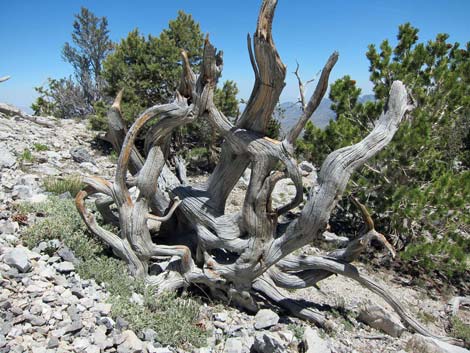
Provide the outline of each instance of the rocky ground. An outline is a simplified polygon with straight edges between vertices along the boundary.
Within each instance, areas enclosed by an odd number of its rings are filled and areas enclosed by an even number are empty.
[[[0,316],[0,352],[184,352],[176,347],[162,347],[154,330],[133,333],[126,321],[113,315],[113,306],[107,302],[109,295],[105,287],[92,280],[82,280],[75,270],[77,260],[69,248],[57,241],[53,254],[45,244],[29,249],[22,245],[21,236],[26,226],[24,220],[15,218],[14,205],[21,202],[41,202],[49,197],[43,186],[43,178],[82,174],[94,174],[111,178],[113,174],[114,162],[93,147],[94,141],[84,122],[51,120],[38,124],[29,120],[11,117],[0,113]],[[192,351],[237,353],[248,352],[404,352],[469,352],[459,348],[439,346],[436,342],[408,332],[401,325],[388,306],[378,297],[348,279],[334,276],[322,282],[320,289],[297,290],[290,293],[292,297],[310,301],[329,309],[336,327],[334,333],[329,335],[299,320],[291,318],[267,308],[252,316],[221,305],[201,305],[201,324],[209,332],[207,346]],[[445,309],[448,298],[432,297],[420,288],[406,287],[393,282],[394,274],[383,272],[377,273],[365,266],[359,266],[361,270],[402,299],[410,310],[436,334],[443,335],[449,319]],[[229,213],[240,208],[249,175],[245,174],[227,204]],[[293,186],[286,180],[276,188],[275,202],[284,202],[293,193]],[[315,183],[315,172],[307,162],[301,166],[306,186]],[[191,179],[196,182],[205,181],[202,175]],[[468,311],[461,310],[460,315],[469,319]],[[28,223],[34,221],[33,215]]]

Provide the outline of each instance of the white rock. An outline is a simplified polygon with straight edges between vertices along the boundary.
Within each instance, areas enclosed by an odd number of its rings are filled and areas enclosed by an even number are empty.
[[[122,333],[122,337],[124,340],[117,348],[117,352],[120,353],[141,353],[144,349],[144,345],[142,341],[137,337],[133,331],[127,330]]]
[[[226,312],[219,312],[214,314],[214,318],[216,321],[225,322],[227,321],[228,315]]]
[[[14,248],[6,253],[3,260],[7,264],[15,268],[22,273],[27,272],[31,269],[31,263],[29,259],[27,251],[23,248],[18,247]]]
[[[93,334],[93,343],[99,347],[100,349],[104,350],[108,348],[113,346],[113,344],[112,340],[107,337],[106,334],[106,328],[103,326],[99,326]]]
[[[31,187],[26,185],[16,185],[13,187],[12,198],[15,200],[19,199],[22,200],[26,200],[32,197],[33,196],[33,192]]]
[[[102,315],[105,316],[109,315],[110,311],[111,311],[112,305],[108,303],[96,303],[94,307],[94,310],[98,312]]]
[[[137,293],[133,292],[131,296],[130,301],[138,305],[142,305],[141,306],[144,304],[144,300],[142,295]]]
[[[88,347],[89,349],[90,344],[89,340],[87,338],[81,337],[77,337],[73,342],[73,348],[75,352],[89,352]]]
[[[275,333],[269,332],[263,331],[265,332],[260,332],[256,333],[254,341],[252,348],[255,352],[262,353],[282,353],[286,352],[286,347],[280,337]]]
[[[316,168],[311,163],[306,161],[302,161],[299,165],[299,169],[304,171],[310,173],[316,170]]]
[[[19,226],[17,222],[15,222],[8,220],[0,220],[0,234],[13,234],[19,230]]]
[[[307,326],[304,331],[303,340],[306,349],[306,353],[331,353],[331,350],[327,342],[318,335],[317,331],[313,330],[310,326]]]
[[[164,347],[156,347],[156,348],[154,347],[152,352],[149,351],[149,353],[172,353],[174,352],[169,349],[170,348]]]
[[[16,159],[14,155],[4,146],[0,145],[0,170],[4,168],[9,168],[13,167],[16,162]]]
[[[56,270],[61,273],[67,273],[71,272],[75,270],[75,267],[73,263],[68,261],[64,261],[59,263],[56,265]]]
[[[223,352],[226,353],[242,353],[243,351],[243,344],[241,338],[237,337],[231,337],[226,340]]]
[[[400,337],[405,330],[404,326],[400,323],[399,319],[394,316],[379,305],[366,305],[360,312],[358,318],[361,321],[376,329],[380,330],[394,337]]]
[[[263,309],[259,310],[254,319],[255,319],[255,323],[254,325],[255,329],[263,329],[268,328],[277,324],[279,320],[279,316],[276,313],[269,309]]]
[[[470,353],[470,351],[466,349],[453,345],[447,343],[430,337],[426,337],[418,334],[414,334],[407,343],[406,349],[410,352],[417,353]]]
[[[80,167],[85,169],[94,174],[97,174],[101,171],[96,166],[89,162],[82,162],[84,163],[80,163]]]
[[[45,202],[48,198],[48,196],[44,194],[35,194],[27,200],[29,201],[27,202],[34,203],[40,203]]]

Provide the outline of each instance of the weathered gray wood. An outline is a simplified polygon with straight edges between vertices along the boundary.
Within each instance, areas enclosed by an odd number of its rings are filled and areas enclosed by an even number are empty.
[[[98,178],[85,178],[86,189],[77,195],[77,207],[90,231],[105,242],[127,263],[132,274],[143,277],[148,284],[157,287],[158,292],[180,288],[193,283],[206,288],[216,298],[226,300],[250,311],[257,311],[259,295],[299,316],[326,328],[331,328],[331,323],[320,313],[286,297],[278,288],[303,288],[311,286],[335,273],[349,277],[383,297],[412,329],[425,335],[433,336],[406,312],[403,306],[390,293],[359,273],[355,267],[346,263],[355,260],[374,238],[379,240],[393,253],[393,249],[382,234],[375,231],[372,219],[363,205],[352,198],[361,211],[368,229],[363,235],[325,257],[300,257],[292,255],[293,251],[321,240],[329,219],[353,172],[385,147],[390,141],[409,110],[407,89],[400,81],[393,82],[387,107],[368,136],[357,144],[334,151],[327,157],[320,170],[318,184],[313,188],[299,217],[288,224],[278,224],[279,217],[300,204],[303,198],[302,180],[293,153],[295,141],[319,104],[327,89],[329,75],[338,58],[337,52],[331,55],[324,67],[315,92],[307,104],[301,88],[304,113],[282,142],[265,137],[266,127],[284,86],[285,68],[273,43],[272,26],[277,0],[263,0],[253,41],[248,37],[249,54],[255,77],[255,84],[246,108],[239,120],[234,124],[218,110],[213,101],[214,91],[223,66],[222,56],[206,37],[199,75],[194,75],[186,53],[182,53],[183,66],[181,80],[173,102],[152,107],[140,115],[127,132],[120,113],[121,92],[108,115],[110,130],[109,137],[119,155],[114,184]],[[175,129],[196,119],[211,125],[224,139],[220,160],[205,186],[188,186],[183,161],[176,160],[179,180],[168,167],[170,136]],[[225,201],[248,165],[251,165],[251,176],[240,213],[225,214]],[[271,197],[276,183],[283,178],[290,178],[297,189],[293,201],[273,210]],[[119,225],[119,235],[108,232],[98,225],[83,201],[95,192],[105,195],[97,207],[107,221]],[[150,121],[154,121],[145,138],[145,156],[140,155],[134,144],[139,133]],[[150,276],[147,271],[150,265],[163,259],[170,261],[167,269],[157,276]],[[129,190],[130,185],[137,187],[138,193],[132,196]],[[110,210],[112,202],[117,208],[117,213]]]

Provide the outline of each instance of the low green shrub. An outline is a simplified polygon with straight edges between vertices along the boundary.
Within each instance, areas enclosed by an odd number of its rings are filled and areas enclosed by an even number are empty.
[[[195,147],[188,151],[188,157],[191,158],[202,158],[202,157],[206,158],[208,153],[208,151],[206,147]]]
[[[48,177],[44,178],[43,183],[45,190],[54,194],[59,195],[69,191],[74,198],[78,192],[84,188],[81,177],[77,175],[71,175],[63,178],[52,177]]]
[[[305,328],[303,325],[294,323],[290,323],[289,325],[288,323],[288,328],[294,335],[299,341],[302,341],[303,339]]]
[[[203,329],[196,324],[199,317],[199,303],[188,297],[184,298],[178,297],[176,293],[167,293],[156,297],[152,291],[148,290],[143,293],[144,299],[144,305],[129,302],[127,299],[120,296],[113,296],[111,300],[114,315],[122,317],[128,321],[133,330],[140,331],[146,328],[150,328],[156,331],[159,342],[165,345],[180,346],[187,348],[191,346],[199,347],[206,344],[207,335]]]
[[[19,213],[34,213],[42,215],[34,224],[26,229],[22,234],[22,240],[25,245],[31,248],[37,246],[40,242],[57,239],[61,241],[75,252],[76,256],[83,258],[90,258],[103,251],[103,248],[99,242],[89,236],[85,226],[76,210],[73,200],[61,199],[54,197],[50,197],[47,201],[40,203],[21,203],[16,206]]]
[[[45,202],[36,204],[28,203],[22,203],[16,206],[19,213],[35,213],[41,216],[35,223],[24,231],[22,235],[22,241],[30,248],[34,247],[42,241],[57,239],[61,241],[70,248],[81,261],[76,268],[82,279],[94,279],[97,283],[104,284],[110,294],[109,301],[112,305],[112,314],[114,318],[121,317],[129,322],[130,328],[138,332],[150,327],[157,332],[159,342],[163,344],[186,348],[203,346],[206,342],[206,332],[197,323],[199,316],[199,303],[189,297],[181,298],[177,297],[176,293],[166,294],[157,297],[151,289],[145,286],[143,282],[127,275],[127,265],[122,261],[110,256],[109,250],[89,234],[76,209],[73,200],[67,199],[60,199],[54,196]],[[133,292],[143,296],[143,305],[130,301]]]
[[[456,338],[461,339],[468,345],[470,345],[470,325],[463,322],[460,318],[454,316],[451,320],[452,329],[451,330],[451,335]]]
[[[44,151],[48,151],[49,149],[50,148],[46,145],[39,143],[35,143],[34,146],[35,151],[39,151],[37,152]]]
[[[26,149],[25,148],[21,154],[20,154],[19,158],[20,162],[33,162],[34,160],[34,156],[33,156],[31,151],[27,148]]]

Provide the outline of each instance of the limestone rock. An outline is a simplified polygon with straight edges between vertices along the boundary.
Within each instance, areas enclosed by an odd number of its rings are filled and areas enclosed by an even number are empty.
[[[393,316],[383,308],[378,305],[368,305],[362,309],[359,314],[358,319],[363,322],[374,328],[382,331],[394,337],[400,337],[405,330],[404,326],[400,322],[398,319]]]
[[[281,339],[276,333],[266,332],[258,332],[255,336],[254,342],[252,348],[253,351],[259,353],[282,353],[286,351],[286,347]]]
[[[4,103],[0,103],[0,113],[10,117],[19,116],[23,116],[23,115],[22,111],[18,108],[10,104]]]
[[[242,340],[238,337],[231,337],[226,340],[223,353],[244,353]]]
[[[17,247],[7,252],[4,257],[4,262],[9,265],[15,268],[22,273],[28,272],[31,268],[31,263],[29,259],[27,251],[23,248]]]
[[[306,161],[302,161],[299,165],[299,169],[308,173],[310,173],[316,170],[316,168],[311,163]]]
[[[305,348],[305,353],[331,353],[331,350],[327,342],[318,335],[317,331],[313,329],[309,326],[307,326],[304,331],[303,337],[303,341]]]
[[[68,261],[63,261],[65,262],[58,263],[56,267],[56,270],[61,273],[69,273],[75,270],[75,267],[73,263]]]
[[[407,343],[406,348],[408,352],[419,353],[470,353],[470,351],[466,349],[453,345],[447,343],[430,337],[426,337],[419,334],[414,334]]]
[[[10,168],[14,166],[16,162],[16,157],[4,146],[0,145],[0,170],[4,168]]]
[[[279,320],[279,316],[276,313],[269,309],[262,309],[260,310],[259,310],[255,317],[255,322],[254,327],[259,330],[262,329],[268,328],[277,324]]]
[[[77,146],[70,149],[70,154],[75,162],[80,163],[86,162],[91,163],[95,165],[96,163],[93,158],[89,153],[84,147]]]
[[[139,339],[133,331],[127,330],[122,333],[123,342],[118,346],[117,351],[119,353],[140,353],[144,351],[144,346],[143,342]]]

